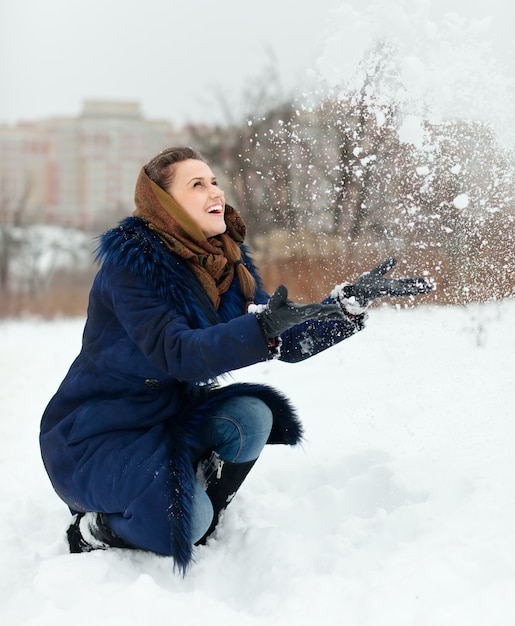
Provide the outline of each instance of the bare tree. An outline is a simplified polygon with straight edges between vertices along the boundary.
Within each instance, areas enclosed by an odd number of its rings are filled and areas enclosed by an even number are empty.
[[[22,190],[18,197],[13,202],[13,199],[4,194],[0,198],[0,291],[5,292],[9,290],[10,270],[12,260],[16,252],[20,245],[19,237],[16,236],[17,231],[22,227],[24,215],[26,211],[28,198],[30,193],[31,185],[30,179],[26,175]],[[2,185],[5,190],[7,185]]]

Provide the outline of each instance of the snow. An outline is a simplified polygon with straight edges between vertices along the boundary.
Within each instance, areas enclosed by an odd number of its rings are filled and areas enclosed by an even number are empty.
[[[454,206],[459,209],[466,209],[469,204],[469,198],[468,194],[460,194],[454,198],[453,203]]]
[[[507,0],[492,0],[488,3],[432,0],[344,0],[332,21],[332,31],[317,62],[319,74],[334,88],[360,90],[364,85],[373,83],[374,96],[396,104],[399,113],[407,118],[401,132],[402,140],[419,145],[422,130],[416,123],[417,116],[434,124],[447,119],[480,120],[489,124],[497,133],[502,142],[511,147],[515,146],[515,40],[506,18],[509,8]],[[382,63],[378,64],[378,51],[382,51]]]
[[[303,448],[268,447],[227,512],[215,537],[197,552],[196,563],[185,579],[173,574],[170,559],[124,550],[68,555],[63,535],[69,520],[67,510],[54,493],[41,466],[37,438],[40,415],[79,348],[83,319],[43,322],[32,319],[0,322],[1,482],[0,550],[2,555],[0,622],[9,625],[133,625],[145,623],[252,625],[348,624],[354,626],[458,626],[512,625],[515,608],[515,476],[512,450],[515,428],[511,407],[515,404],[512,349],[515,344],[514,300],[462,308],[373,309],[364,331],[323,354],[293,366],[275,361],[236,372],[235,380],[262,381],[282,389],[294,399],[307,430]]]
[[[400,141],[404,143],[411,143],[420,149],[424,146],[426,134],[423,124],[423,120],[419,117],[414,115],[406,115],[401,124],[398,131]]]

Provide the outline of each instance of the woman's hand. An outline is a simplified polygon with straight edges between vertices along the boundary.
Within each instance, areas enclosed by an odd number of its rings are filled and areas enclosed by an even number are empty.
[[[338,290],[344,305],[350,304],[349,311],[354,305],[364,310],[373,300],[384,297],[414,296],[426,294],[432,290],[434,286],[427,278],[423,277],[395,279],[385,278],[384,275],[393,269],[396,264],[396,259],[388,258],[372,270],[362,274],[354,284],[342,284]]]
[[[288,294],[287,288],[281,284],[276,290],[267,303],[256,315],[259,324],[264,334],[268,338],[274,338],[279,336],[285,331],[298,324],[311,319],[327,319],[334,320],[346,318],[339,304],[321,304],[315,303],[303,305],[297,304],[287,298]]]

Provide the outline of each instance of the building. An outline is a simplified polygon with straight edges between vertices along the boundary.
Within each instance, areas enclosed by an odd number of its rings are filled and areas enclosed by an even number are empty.
[[[89,229],[102,228],[132,211],[135,180],[142,165],[165,147],[187,141],[168,121],[144,119],[138,102],[85,101],[81,115],[73,118],[58,117],[30,122],[21,122],[14,126],[0,126],[0,220],[12,223],[27,221],[67,225]]]

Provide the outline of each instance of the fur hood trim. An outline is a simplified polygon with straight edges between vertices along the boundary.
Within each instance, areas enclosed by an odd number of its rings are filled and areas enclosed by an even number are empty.
[[[116,227],[101,235],[96,254],[97,262],[107,266],[111,264],[128,270],[142,278],[160,298],[185,317],[192,328],[205,328],[218,323],[227,321],[245,312],[242,308],[244,298],[238,281],[234,280],[230,289],[224,294],[217,312],[191,268],[185,260],[170,252],[161,239],[149,229],[145,221],[141,218],[127,217]],[[259,275],[246,246],[242,243],[241,248],[242,262],[256,280],[257,291],[262,292],[263,288]]]

